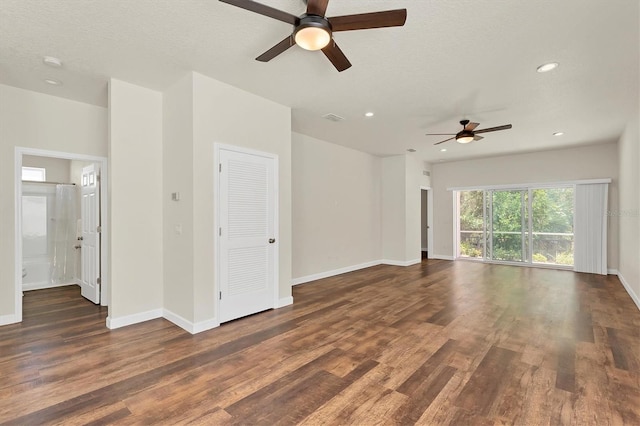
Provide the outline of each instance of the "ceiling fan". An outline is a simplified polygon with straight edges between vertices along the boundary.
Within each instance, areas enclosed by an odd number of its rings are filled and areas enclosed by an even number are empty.
[[[464,129],[456,134],[426,134],[429,135],[441,135],[454,136],[452,137],[436,143],[433,145],[437,145],[454,139],[458,142],[464,144],[483,139],[483,137],[476,134],[512,129],[512,125],[510,124],[477,130],[475,130],[479,125],[479,123],[474,123],[466,119],[459,121],[463,128]]]
[[[402,9],[334,17],[328,18],[325,14],[329,0],[307,0],[307,11],[299,17],[251,0],[220,0],[220,1],[266,16],[294,25],[293,33],[255,59],[266,63],[296,44],[307,50],[321,50],[338,71],[344,71],[352,65],[332,38],[333,32],[400,26],[404,25],[407,14],[406,9]]]

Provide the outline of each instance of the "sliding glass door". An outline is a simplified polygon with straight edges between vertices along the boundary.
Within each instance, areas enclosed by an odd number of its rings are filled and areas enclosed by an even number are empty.
[[[507,262],[560,265],[573,265],[573,212],[574,208],[573,187],[549,188],[493,189],[457,192],[457,218],[458,226],[457,239],[458,257],[501,262]]]

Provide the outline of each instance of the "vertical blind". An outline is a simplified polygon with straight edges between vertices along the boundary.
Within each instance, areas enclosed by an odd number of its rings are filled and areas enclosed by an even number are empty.
[[[608,183],[596,183],[594,184],[576,184],[575,189],[575,218],[574,239],[575,243],[574,250],[574,271],[579,272],[595,273],[607,275],[607,218]]]

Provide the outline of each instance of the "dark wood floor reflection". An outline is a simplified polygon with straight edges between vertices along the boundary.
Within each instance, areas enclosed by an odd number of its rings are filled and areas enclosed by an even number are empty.
[[[81,299],[77,286],[25,293],[25,319],[22,324],[0,327],[0,423],[25,425],[48,424],[235,424],[258,425],[289,424],[390,424],[465,425],[508,424],[524,425],[563,424],[587,425],[640,424],[640,313],[617,278],[552,270],[431,260],[409,267],[379,266],[294,287],[295,305],[249,317],[194,336],[162,319],[111,331],[105,328],[106,311]]]

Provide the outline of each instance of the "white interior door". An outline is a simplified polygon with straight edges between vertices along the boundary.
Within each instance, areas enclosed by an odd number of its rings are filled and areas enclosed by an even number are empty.
[[[220,323],[273,308],[277,273],[276,209],[277,201],[276,178],[277,158],[221,149],[219,153],[219,188],[218,199],[220,227],[218,231],[219,263],[219,301]]]
[[[100,304],[100,205],[99,182],[100,176],[98,164],[94,164],[83,168],[81,183],[81,278],[81,295],[96,304]]]

